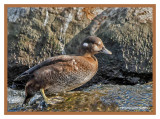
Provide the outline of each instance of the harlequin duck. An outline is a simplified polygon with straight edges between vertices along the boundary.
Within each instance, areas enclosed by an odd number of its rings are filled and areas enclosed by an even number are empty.
[[[97,37],[93,36],[89,36],[81,43],[80,48],[80,54],[77,56],[67,55],[63,55],[52,57],[41,63],[33,67],[21,74],[18,78],[23,78],[21,77],[29,76],[30,78],[25,87],[25,99],[23,103],[24,104],[28,103],[31,97],[33,97],[37,91],[40,91],[46,103],[48,103],[49,99],[47,98],[45,94],[45,90],[46,90],[53,93],[63,92],[72,90],[84,84],[90,80],[96,73],[98,69],[98,62],[95,56],[94,55],[98,53],[113,54],[108,50],[106,49],[101,39]]]

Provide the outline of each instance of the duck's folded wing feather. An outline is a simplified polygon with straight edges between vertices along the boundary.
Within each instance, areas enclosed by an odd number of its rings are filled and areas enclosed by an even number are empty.
[[[55,64],[59,62],[66,62],[73,59],[71,58],[73,57],[66,55],[59,55],[61,56],[52,57],[48,59],[47,60],[42,62],[42,63],[39,64],[34,66],[21,74],[13,81],[17,81],[20,80],[25,77],[34,77],[33,72],[39,69],[44,66],[47,66],[51,64]]]

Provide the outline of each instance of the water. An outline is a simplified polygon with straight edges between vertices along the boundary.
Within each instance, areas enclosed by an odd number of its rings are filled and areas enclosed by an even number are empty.
[[[23,107],[21,105],[24,99],[24,90],[19,91],[8,88],[8,111],[12,112],[19,111],[71,111],[98,111],[109,112],[107,111],[117,112],[121,111],[138,112],[151,112],[152,110],[152,99],[153,101],[152,90],[153,92],[152,84],[134,85],[135,86],[125,85],[121,85],[101,84],[97,84],[86,88],[81,91],[72,91],[60,94],[57,94],[56,97],[61,97],[62,101],[58,102],[57,103],[56,101],[54,105],[47,105],[43,100],[43,99],[39,93],[34,96],[29,103],[30,105]],[[53,100],[55,97],[54,95]]]

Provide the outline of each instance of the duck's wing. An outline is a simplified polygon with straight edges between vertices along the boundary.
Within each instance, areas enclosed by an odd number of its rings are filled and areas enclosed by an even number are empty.
[[[66,62],[72,60],[72,56],[64,55],[59,55],[61,56],[52,57],[46,60],[39,64],[34,66],[21,74],[13,81],[17,81],[23,79],[21,78],[30,77],[28,78],[34,77],[33,72],[45,66],[52,65],[50,64],[55,64],[59,62]]]

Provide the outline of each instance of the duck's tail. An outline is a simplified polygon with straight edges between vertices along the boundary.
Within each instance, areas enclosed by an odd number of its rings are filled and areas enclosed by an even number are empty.
[[[35,76],[33,74],[29,74],[25,72],[19,75],[19,76],[14,79],[11,87],[13,89],[20,89],[24,88],[25,84],[31,79]]]

